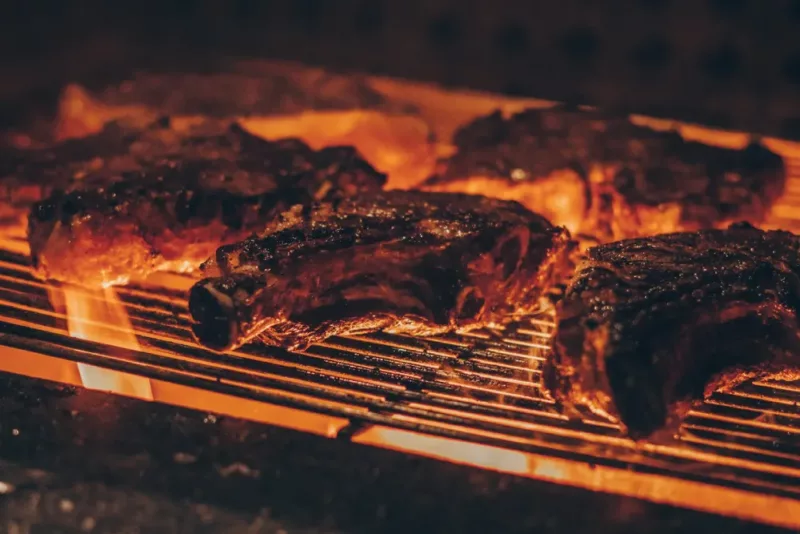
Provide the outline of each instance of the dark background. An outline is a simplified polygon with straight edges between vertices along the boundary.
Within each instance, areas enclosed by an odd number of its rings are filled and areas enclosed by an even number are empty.
[[[593,104],[735,128],[800,138],[800,0],[559,0],[555,1],[527,0],[241,0],[104,2],[99,0],[61,1],[6,1],[0,9],[0,47],[3,63],[0,96],[6,116],[20,111],[22,102],[42,98],[58,84],[91,76],[124,76],[132,67],[211,68],[220,57],[245,56],[292,59],[335,68],[438,81],[445,84]]]

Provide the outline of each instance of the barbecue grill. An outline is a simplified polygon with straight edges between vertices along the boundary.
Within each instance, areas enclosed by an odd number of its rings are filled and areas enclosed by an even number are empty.
[[[48,287],[32,276],[23,234],[3,236],[0,260],[0,371],[79,386],[94,386],[87,378],[93,372],[101,389],[321,435],[539,479],[792,528],[800,528],[800,383],[750,381],[732,391],[717,393],[692,412],[674,438],[637,444],[626,438],[617,426],[586,411],[580,419],[567,419],[540,386],[540,373],[553,327],[552,311],[544,309],[507,328],[427,338],[383,334],[333,338],[300,352],[288,352],[254,343],[225,355],[206,351],[192,340],[184,294],[192,280],[176,274],[116,289],[138,341],[137,347],[114,342],[128,333],[119,323],[80,319],[96,336],[75,335],[75,324],[68,325],[59,288]],[[693,2],[616,2],[603,9],[578,0],[525,10],[525,3],[495,2],[491,17],[477,17],[464,2],[337,2],[336,13],[327,13],[324,2],[270,3],[237,16],[265,21],[273,31],[259,42],[254,31],[243,32],[232,46],[341,69],[404,76],[451,85],[503,92],[505,96],[479,95],[387,78],[371,78],[374,88],[420,105],[441,138],[477,113],[498,105],[508,109],[547,104],[529,99],[535,96],[595,104],[669,118],[681,118],[736,130],[792,137],[797,134],[798,101],[776,78],[792,79],[792,53],[775,52],[783,43],[763,28],[752,28],[745,23],[757,8],[762,21],[778,13],[777,4],[751,6],[745,2],[710,2],[702,9]],[[776,206],[768,226],[800,232],[800,147],[770,138],[771,147],[787,158],[789,180],[786,194]],[[742,134],[680,123],[683,134],[716,143],[737,143]],[[358,38],[337,40],[325,30],[331,17],[356,29]],[[670,39],[670,24],[694,19],[685,41]],[[219,11],[225,24],[236,26],[233,14],[220,4],[198,19],[208,22]],[[269,70],[269,62],[239,62],[237,69]],[[408,50],[402,52],[385,44],[407,36]],[[613,26],[625,23],[636,28],[635,35],[621,35]],[[87,302],[103,303],[104,293],[84,293]],[[676,61],[697,51],[698,62]],[[563,57],[552,57],[554,42]],[[775,64],[753,60],[769,56]],[[685,80],[704,80],[688,88]],[[468,110],[451,102],[469,102]],[[795,13],[787,1],[781,9]],[[699,38],[712,25],[716,31]]]

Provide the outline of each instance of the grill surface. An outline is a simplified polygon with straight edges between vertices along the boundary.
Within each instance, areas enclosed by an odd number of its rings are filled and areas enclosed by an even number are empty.
[[[691,414],[673,441],[636,445],[621,434],[619,428],[588,413],[580,420],[568,420],[540,390],[539,379],[553,320],[545,312],[507,330],[421,339],[378,333],[366,336],[335,338],[297,354],[255,344],[225,355],[208,352],[192,342],[183,291],[129,286],[118,289],[143,349],[134,351],[73,338],[67,334],[65,316],[52,308],[47,287],[31,276],[23,240],[11,238],[0,257],[0,361],[0,370],[76,383],[76,361],[151,378],[154,400],[257,420],[362,443],[403,450],[494,469],[787,526],[800,528],[800,383],[749,382],[732,392],[716,394]],[[800,179],[794,178],[771,226],[798,228],[793,206],[800,205]],[[800,177],[800,165],[792,165],[792,174]]]

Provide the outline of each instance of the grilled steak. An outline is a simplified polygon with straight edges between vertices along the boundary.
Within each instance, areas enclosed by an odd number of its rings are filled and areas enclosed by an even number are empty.
[[[334,145],[353,145],[369,163],[390,177],[389,187],[406,187],[419,183],[432,173],[435,157],[430,128],[413,107],[386,98],[371,87],[367,81],[356,77],[334,75],[315,69],[300,68],[282,69],[271,65],[261,71],[204,73],[141,73],[124,83],[93,90],[76,85],[66,86],[61,96],[54,134],[58,140],[92,135],[110,121],[123,122],[129,126],[140,127],[162,116],[179,117],[211,117],[222,120],[236,120],[251,133],[270,139],[287,137],[298,138],[316,149]]]
[[[677,233],[623,241],[590,249],[557,309],[558,324],[554,342],[554,358],[546,365],[544,381],[559,401],[572,408],[580,405],[622,421],[633,438],[645,438],[660,430],[673,431],[692,403],[719,388],[732,388],[748,378],[783,373],[785,378],[800,376],[800,237],[786,232],[766,232],[739,223],[726,230],[708,230],[691,233]]]
[[[189,301],[196,337],[202,344],[217,350],[231,349],[257,337],[271,344],[297,349],[334,335],[380,330],[427,335],[455,328],[469,328],[506,321],[515,314],[535,309],[557,275],[568,269],[571,246],[568,233],[515,203],[475,196],[393,191],[348,198],[338,203],[323,203],[304,213],[297,213],[279,229],[239,243],[221,247],[205,268],[211,277],[199,282],[191,289]]]
[[[363,190],[379,190],[386,179],[349,147],[331,147],[316,152],[300,141],[289,139],[271,142],[252,136],[239,127],[214,122],[178,129],[165,123],[124,139],[127,151],[95,152],[98,163],[85,171],[81,162],[81,176],[78,180],[67,164],[46,186],[60,188],[31,208],[28,231],[32,260],[40,277],[85,284],[110,284],[163,269],[193,270],[222,243],[238,241],[274,222],[276,215],[293,205],[353,195]],[[43,177],[36,163],[26,166],[19,175]]]
[[[725,149],[685,140],[675,131],[662,132],[636,125],[626,118],[599,112],[559,106],[551,109],[531,109],[506,119],[498,112],[479,119],[459,130],[454,137],[456,152],[450,158],[440,161],[436,174],[422,186],[426,190],[477,193],[518,201],[572,231],[591,235],[602,241],[682,230],[723,227],[737,219],[759,224],[784,187],[785,175],[782,158],[760,145],[752,144],[741,150]]]
[[[31,204],[44,198],[57,189],[68,189],[79,183],[89,172],[107,169],[117,171],[134,170],[139,167],[139,158],[163,157],[168,148],[174,150],[175,143],[158,143],[163,127],[157,126],[140,133],[113,123],[108,125],[99,133],[80,140],[69,140],[49,148],[25,149],[5,147],[0,151],[0,223],[3,227],[24,226]]]

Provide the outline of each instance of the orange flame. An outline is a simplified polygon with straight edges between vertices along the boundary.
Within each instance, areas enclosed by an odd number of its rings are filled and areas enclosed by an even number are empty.
[[[298,137],[315,149],[336,145],[352,145],[377,169],[388,174],[390,188],[412,187],[432,174],[435,161],[434,145],[430,141],[432,134],[427,123],[418,117],[363,110],[348,111],[311,111],[285,116],[237,117],[242,126],[255,135],[269,139]],[[60,98],[55,127],[55,138],[60,141],[98,133],[109,121],[122,120],[134,126],[142,126],[155,119],[161,114],[160,110],[142,105],[108,105],[95,98],[84,87],[72,84],[64,89]],[[189,124],[203,121],[201,116],[172,117],[174,122]]]
[[[140,346],[134,332],[126,311],[115,290],[111,287],[95,290],[80,289],[68,287],[63,290],[63,304],[67,318],[69,334],[74,337],[130,350],[140,350]],[[154,400],[150,380],[146,378],[87,364],[77,364],[84,388],[117,393],[149,400]],[[51,301],[55,303],[59,301],[51,295]]]

